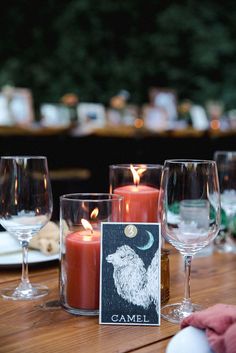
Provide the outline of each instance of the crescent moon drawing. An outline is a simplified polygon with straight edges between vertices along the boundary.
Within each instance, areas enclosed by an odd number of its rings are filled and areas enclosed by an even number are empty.
[[[136,246],[138,249],[143,250],[147,250],[151,248],[154,242],[154,238],[153,234],[149,231],[146,230],[146,232],[148,235],[148,242],[142,246]]]

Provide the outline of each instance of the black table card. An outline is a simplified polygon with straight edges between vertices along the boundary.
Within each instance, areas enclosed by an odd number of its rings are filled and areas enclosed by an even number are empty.
[[[144,325],[160,326],[160,309],[161,301],[160,290],[161,286],[160,281],[161,247],[160,234],[160,225],[156,223],[102,223],[101,250],[100,285],[100,299],[99,324]]]

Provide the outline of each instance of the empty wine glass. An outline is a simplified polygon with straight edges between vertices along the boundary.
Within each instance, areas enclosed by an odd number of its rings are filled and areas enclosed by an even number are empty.
[[[49,177],[47,161],[46,157],[36,156],[13,156],[15,157],[2,156],[0,162],[0,223],[10,234],[18,239],[22,247],[23,256],[22,265],[22,274],[20,284],[16,287],[9,287],[1,290],[0,294],[4,299],[21,300],[30,300],[40,298],[48,293],[48,289],[45,285],[31,283],[28,276],[28,250],[29,242],[50,219],[52,212],[52,197],[51,186]]]
[[[217,167],[215,161],[199,160],[188,160],[165,160],[161,181],[161,185],[159,202],[160,220],[162,227],[162,234],[167,241],[171,244],[184,256],[185,270],[185,284],[184,297],[181,303],[171,304],[162,307],[162,317],[167,320],[174,323],[178,323],[185,317],[196,311],[201,310],[201,306],[192,303],[190,295],[190,274],[192,257],[211,242],[216,236],[220,227],[220,197]]]
[[[214,159],[217,164],[219,180],[221,196],[222,217],[221,228],[219,234],[215,240],[215,246],[217,251],[225,253],[232,252],[236,252],[236,198],[236,151],[215,151],[214,155]]]

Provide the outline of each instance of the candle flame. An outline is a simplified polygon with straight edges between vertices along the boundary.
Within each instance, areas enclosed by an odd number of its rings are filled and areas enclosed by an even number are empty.
[[[140,168],[138,168],[137,172],[139,176],[143,176],[142,175],[147,169],[148,168],[144,165]]]
[[[140,181],[140,177],[135,169],[131,163],[130,167],[133,177],[133,181],[136,186],[138,185]]]
[[[131,171],[133,175],[133,179],[134,183],[136,186],[139,185],[140,181],[140,178],[144,172],[145,172],[147,168],[144,166],[141,167],[136,170],[132,164],[130,166]]]
[[[81,220],[82,226],[83,226],[85,230],[90,230],[92,235],[93,231],[93,228],[91,224],[85,219],[82,218]]]
[[[98,216],[99,210],[97,207],[91,212],[91,216],[90,214],[91,219],[94,219]]]
[[[47,188],[48,183],[46,175],[43,176],[44,189],[46,190]]]

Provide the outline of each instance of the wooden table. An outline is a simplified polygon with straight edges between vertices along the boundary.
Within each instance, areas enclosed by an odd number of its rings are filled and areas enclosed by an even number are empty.
[[[91,317],[73,316],[62,309],[58,304],[58,262],[30,269],[30,277],[32,282],[40,282],[46,284],[50,289],[50,294],[43,299],[29,302],[17,302],[0,299],[0,353],[20,352],[25,353],[50,353],[55,352],[72,353],[113,353],[117,352],[136,353],[164,353],[169,340],[179,329],[179,326],[162,320],[160,327],[98,325],[98,317]],[[215,253],[208,257],[197,257],[193,259],[191,284],[193,301],[208,306],[218,303],[236,304],[236,255]],[[175,302],[181,300],[183,293],[183,261],[181,256],[173,252],[170,256],[171,277],[170,302]],[[0,271],[0,289],[19,280],[20,269],[2,269]]]

